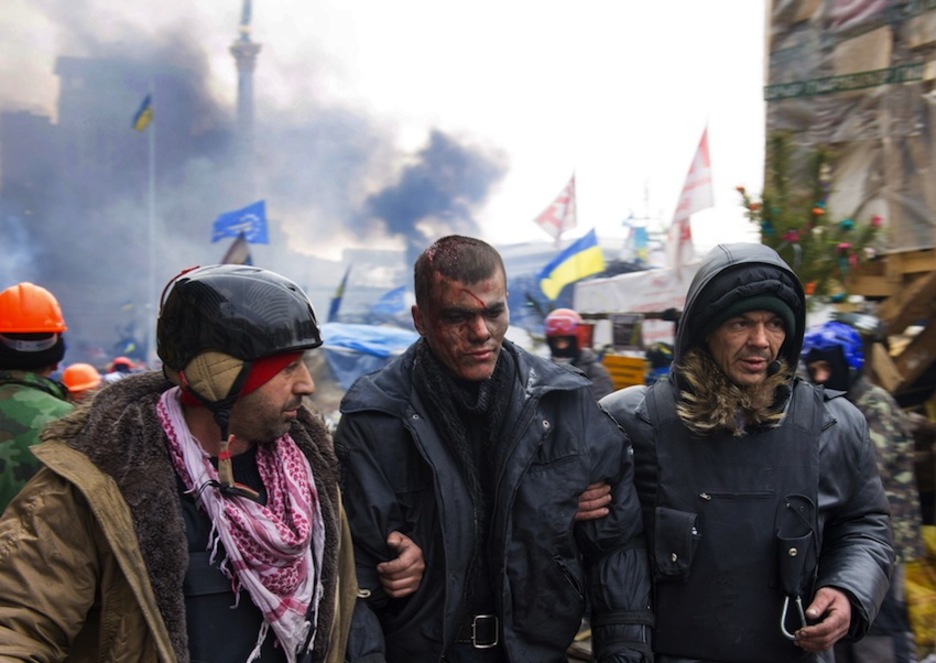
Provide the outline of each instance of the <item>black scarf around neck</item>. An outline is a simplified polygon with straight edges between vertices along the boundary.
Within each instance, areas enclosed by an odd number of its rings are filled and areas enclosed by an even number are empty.
[[[433,354],[423,338],[417,346],[413,372],[415,388],[429,408],[429,416],[440,439],[449,451],[468,489],[473,506],[474,538],[474,553],[466,584],[466,592],[471,595],[487,568],[486,548],[496,476],[496,447],[501,441],[503,420],[511,395],[510,381],[515,373],[515,363],[508,350],[502,348],[491,377],[480,381],[468,381],[456,378]]]

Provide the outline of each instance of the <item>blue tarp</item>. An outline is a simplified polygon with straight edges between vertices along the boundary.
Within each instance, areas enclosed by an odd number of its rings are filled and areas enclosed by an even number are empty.
[[[325,358],[336,380],[346,391],[355,380],[362,375],[379,369],[386,365],[390,359],[402,353],[405,349],[419,338],[417,332],[397,327],[338,323],[325,323],[321,328]]]

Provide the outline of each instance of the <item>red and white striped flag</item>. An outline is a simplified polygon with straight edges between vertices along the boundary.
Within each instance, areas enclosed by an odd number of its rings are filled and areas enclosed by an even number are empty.
[[[693,247],[690,220],[692,214],[714,206],[711,167],[706,128],[703,133],[695,155],[689,169],[669,231],[667,241],[667,255],[669,267],[678,272],[684,264],[693,259]]]
[[[575,227],[577,223],[576,216],[576,203],[575,176],[574,172],[568,183],[556,198],[534,221],[558,243],[562,234],[567,230]]]

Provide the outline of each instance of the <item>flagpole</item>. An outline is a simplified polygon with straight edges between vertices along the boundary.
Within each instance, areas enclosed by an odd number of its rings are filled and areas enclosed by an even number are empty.
[[[146,355],[146,362],[148,367],[152,368],[155,364],[156,356],[154,339],[158,304],[155,293],[156,289],[155,279],[156,245],[155,212],[155,147],[157,126],[158,122],[154,111],[149,133],[148,150],[148,244],[149,248],[148,265],[148,283],[146,305],[147,316]],[[152,102],[155,107],[154,82],[151,80],[149,88]]]

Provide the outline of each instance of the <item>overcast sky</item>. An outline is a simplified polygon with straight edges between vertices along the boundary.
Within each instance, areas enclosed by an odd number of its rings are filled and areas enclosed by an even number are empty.
[[[759,192],[762,180],[764,113],[762,97],[764,57],[764,6],[760,0],[584,0],[574,3],[551,0],[476,0],[470,3],[441,0],[255,0],[252,4],[252,40],[262,45],[256,73],[256,114],[302,108],[310,98],[367,115],[394,137],[401,154],[418,152],[433,129],[504,154],[508,169],[475,217],[488,240],[500,243],[547,239],[531,220],[554,199],[573,172],[577,173],[579,228],[611,233],[630,214],[669,221],[701,133],[708,125],[716,209],[693,218],[697,246],[751,237],[734,187],[742,185]],[[53,67],[57,55],[83,56],[88,31],[98,40],[120,42],[140,33],[194,36],[202,46],[215,97],[234,111],[237,74],[227,48],[236,37],[243,4],[237,0],[163,0],[154,4],[109,0],[5,0],[0,35],[0,103],[3,109],[28,109],[52,114],[58,92]]]

